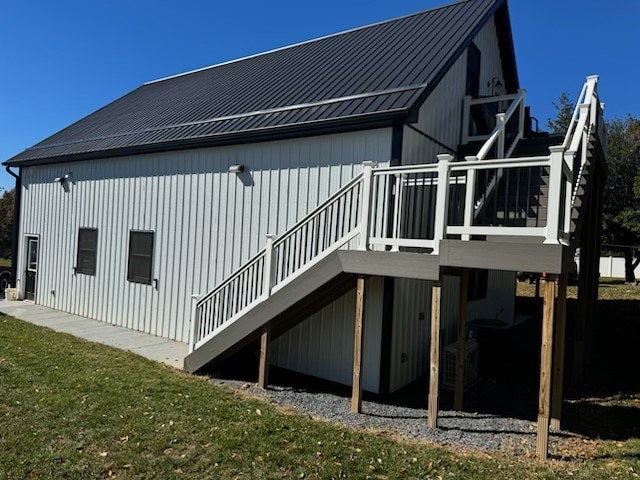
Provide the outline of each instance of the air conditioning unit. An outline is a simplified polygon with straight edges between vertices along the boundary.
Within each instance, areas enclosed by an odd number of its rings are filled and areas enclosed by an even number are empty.
[[[478,379],[478,352],[479,348],[478,343],[474,338],[466,339],[465,350],[464,386],[466,388],[475,383]],[[456,370],[457,341],[445,347],[441,364],[442,366],[442,385],[446,388],[455,388]]]

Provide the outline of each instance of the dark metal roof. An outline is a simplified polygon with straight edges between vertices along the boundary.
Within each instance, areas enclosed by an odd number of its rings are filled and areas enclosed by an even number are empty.
[[[284,131],[291,132],[312,126],[344,124],[364,124],[385,121],[409,115],[411,108],[424,99],[475,34],[500,5],[503,0],[465,0],[453,4],[230,62],[147,83],[5,162],[6,165],[23,165],[109,156],[119,154],[202,146]]]

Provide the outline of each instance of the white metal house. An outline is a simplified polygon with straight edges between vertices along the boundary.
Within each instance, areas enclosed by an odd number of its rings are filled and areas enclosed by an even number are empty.
[[[148,83],[5,162],[7,168],[18,167],[19,227],[16,233],[16,284],[22,298],[58,309],[191,344],[184,368],[193,372],[243,349],[255,350],[260,339],[262,383],[269,364],[354,386],[354,409],[358,409],[361,388],[377,393],[391,392],[430,372],[430,422],[437,421],[439,347],[456,341],[456,398],[462,399],[467,319],[489,319],[505,325],[515,322],[515,271],[528,271],[559,275],[559,300],[554,314],[555,281],[546,281],[545,333],[552,336],[554,320],[563,325],[563,290],[574,249],[581,245],[586,265],[597,256],[596,227],[607,143],[595,77],[587,78],[567,138],[539,137],[532,132],[524,92],[519,85],[506,0],[469,0]],[[594,270],[581,267],[581,295],[593,299]],[[542,375],[549,383],[552,353],[549,343],[543,345]],[[548,430],[549,398],[541,393],[541,431]]]

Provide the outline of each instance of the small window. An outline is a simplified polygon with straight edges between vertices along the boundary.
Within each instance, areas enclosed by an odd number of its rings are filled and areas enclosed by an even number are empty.
[[[78,245],[77,252],[76,273],[79,273],[89,275],[96,275],[97,244],[97,239],[98,229],[80,228],[78,232]]]
[[[466,91],[466,95],[476,97],[479,95],[480,85],[481,52],[475,44],[471,43],[468,48],[467,59]]]
[[[144,284],[151,284],[152,280],[152,261],[154,232],[130,231],[127,281]]]

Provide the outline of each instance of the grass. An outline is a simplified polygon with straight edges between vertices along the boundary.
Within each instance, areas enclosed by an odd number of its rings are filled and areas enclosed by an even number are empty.
[[[600,280],[599,291],[599,300],[629,300],[640,301],[640,287],[630,284],[626,284],[624,280],[604,277]],[[517,282],[517,295],[524,297],[533,297],[535,294],[535,285],[527,282]],[[567,295],[569,299],[577,299],[577,285],[569,285],[567,289]]]
[[[575,456],[574,460],[557,460],[546,463],[500,454],[490,455],[447,449],[429,444],[400,440],[387,433],[358,431],[278,410],[273,406],[210,384],[206,379],[179,372],[126,352],[84,341],[0,315],[0,479],[47,478],[146,478],[161,479],[184,478],[261,478],[482,479],[593,479],[636,478],[640,470],[640,440],[630,435],[589,443],[588,454]],[[593,415],[600,415],[598,408],[629,408],[635,401],[633,392],[569,404],[568,410],[593,409]]]
[[[10,267],[11,265],[11,260],[9,259],[4,258],[0,258],[0,267]]]

